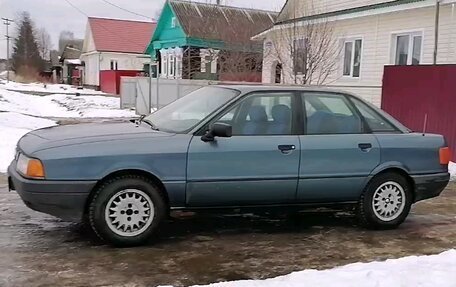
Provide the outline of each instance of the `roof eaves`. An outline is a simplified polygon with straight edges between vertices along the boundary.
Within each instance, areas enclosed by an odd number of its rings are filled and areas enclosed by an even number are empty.
[[[392,1],[375,4],[340,10],[336,11],[319,14],[292,19],[285,20],[276,22],[276,25],[295,23],[296,22],[313,20],[337,16],[355,13],[378,9],[412,3],[425,1],[427,0],[396,0]]]
[[[285,8],[290,0],[286,0],[286,1],[279,12],[278,11],[277,19],[279,19],[281,15],[284,11]]]
[[[180,13],[177,13],[175,9],[174,8],[173,4],[176,3],[181,3],[184,1],[168,0],[167,3],[168,3],[170,8],[175,16],[176,16],[179,23],[185,34],[185,35],[189,35],[189,31],[187,26],[182,23],[185,23],[184,19],[182,19]]]

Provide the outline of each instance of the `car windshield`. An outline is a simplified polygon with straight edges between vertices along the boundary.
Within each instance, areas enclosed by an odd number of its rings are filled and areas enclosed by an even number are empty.
[[[239,92],[234,90],[217,87],[203,87],[179,99],[146,117],[144,121],[152,125],[159,130],[164,131],[178,133],[183,133],[188,131],[214,112],[239,94]]]

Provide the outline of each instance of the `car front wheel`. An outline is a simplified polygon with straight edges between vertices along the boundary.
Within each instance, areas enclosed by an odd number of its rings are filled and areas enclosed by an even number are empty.
[[[411,187],[404,177],[395,173],[384,173],[373,178],[366,188],[358,204],[358,216],[361,224],[366,227],[374,229],[390,229],[395,228],[404,222],[410,211],[412,203],[412,198]]]
[[[89,215],[90,224],[97,235],[103,240],[113,245],[123,247],[140,245],[146,243],[154,233],[159,225],[164,219],[166,209],[164,201],[158,188],[149,179],[139,176],[129,175],[114,178],[102,184],[96,191],[90,204]]]

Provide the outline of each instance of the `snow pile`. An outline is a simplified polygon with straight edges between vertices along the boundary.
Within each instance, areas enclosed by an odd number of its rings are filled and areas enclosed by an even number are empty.
[[[450,162],[449,167],[449,172],[451,176],[451,180],[454,181],[456,181],[456,163],[452,162]]]
[[[81,118],[94,117],[135,117],[134,111],[120,109],[120,98],[101,96],[79,96],[73,95],[57,94],[46,96],[41,96],[31,95],[5,90],[0,85],[0,111],[6,111],[41,117]]]
[[[79,89],[70,85],[54,84],[50,84],[36,83],[26,84],[9,81],[8,83],[4,82],[2,83],[2,87],[6,89],[13,90],[19,92],[23,91],[26,92],[40,92],[62,94],[73,94],[77,93],[84,94],[96,95],[100,95],[104,94],[103,92],[90,89]]]
[[[16,145],[18,141],[22,136],[31,131],[37,129],[56,125],[55,121],[33,117],[11,112],[0,113],[0,172],[5,173],[8,166],[14,158]]]
[[[371,287],[391,287],[395,286],[408,287],[413,287],[417,286],[424,287],[456,287],[456,250],[450,250],[439,255],[425,256],[414,256],[380,262],[364,263],[356,263],[333,269],[320,271],[314,270],[307,270],[290,274],[272,279],[262,280],[253,280],[229,282],[207,285],[209,287],[298,287],[307,286],[330,287],[350,287],[354,286]]]
[[[55,121],[42,118],[94,118],[135,117],[134,111],[119,109],[120,105],[120,98],[100,96],[78,96],[66,94],[55,94],[47,96],[42,96],[30,95],[12,91],[5,89],[5,85],[0,85],[0,172],[6,172],[7,168],[14,156],[16,144],[21,137],[28,132],[36,129],[56,125]],[[38,84],[25,85],[14,83],[10,85],[18,85],[27,87],[31,89]]]

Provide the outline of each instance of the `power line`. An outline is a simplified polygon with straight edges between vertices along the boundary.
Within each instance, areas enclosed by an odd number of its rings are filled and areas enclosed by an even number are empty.
[[[121,10],[138,16],[146,18],[150,20],[155,20],[155,19],[149,16],[132,11],[117,5],[109,1],[105,0],[99,0],[107,4],[117,8]]]
[[[75,9],[82,14],[87,17],[89,17],[85,12],[80,9],[71,2],[69,0],[65,0],[65,2],[66,2]]]
[[[7,43],[7,68],[7,82],[9,82],[9,78],[10,62],[10,39],[13,38],[9,36],[9,27],[14,21],[11,19],[6,18],[2,18],[0,19],[4,20],[4,24],[6,27],[6,35],[5,35]]]

